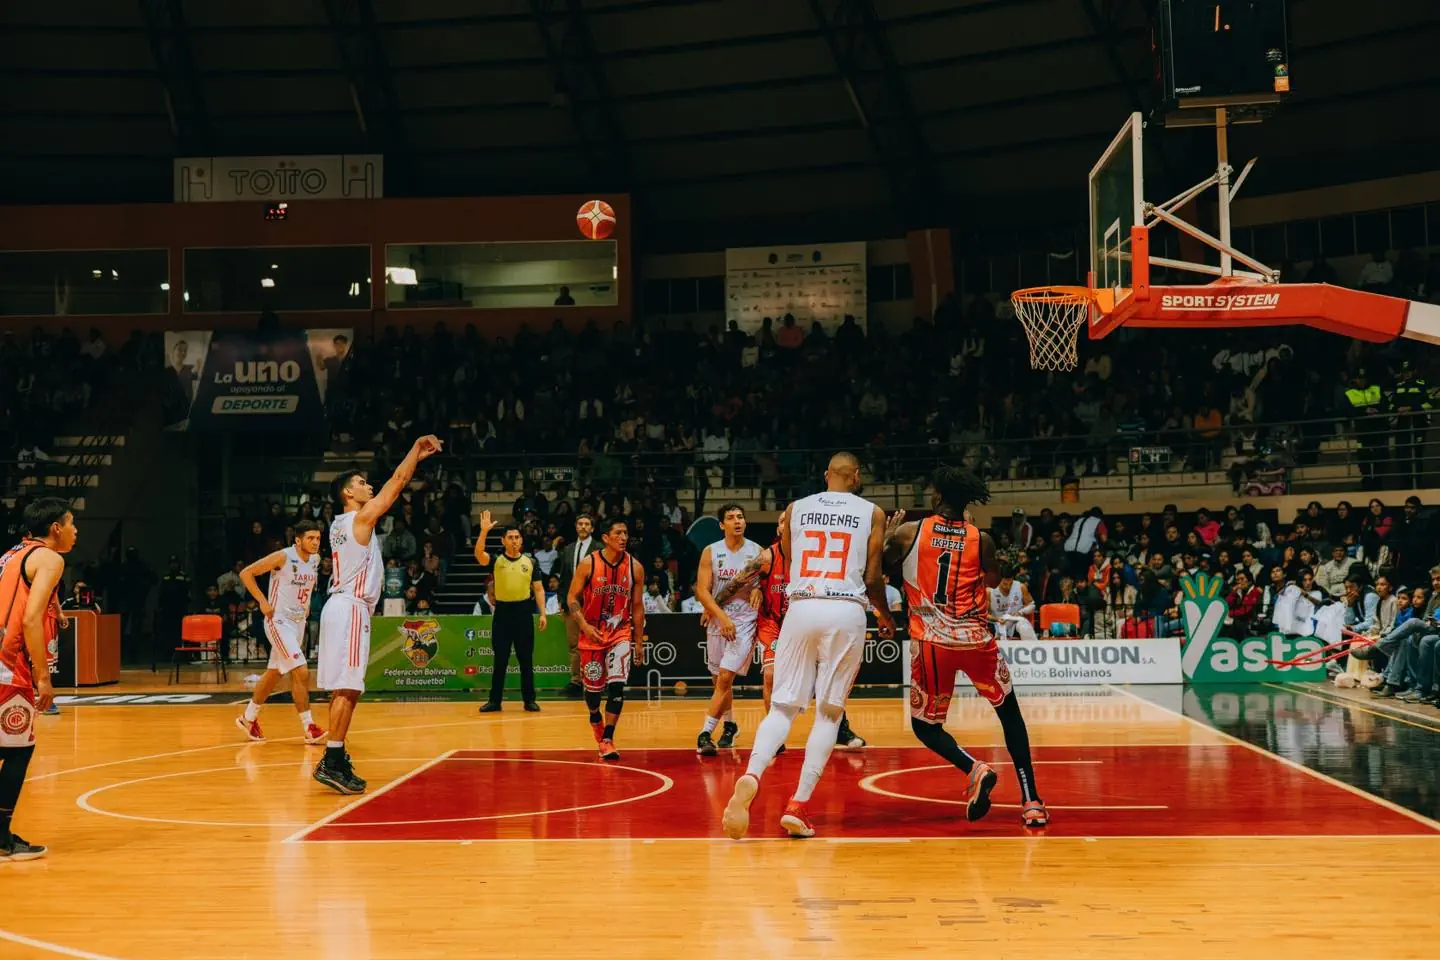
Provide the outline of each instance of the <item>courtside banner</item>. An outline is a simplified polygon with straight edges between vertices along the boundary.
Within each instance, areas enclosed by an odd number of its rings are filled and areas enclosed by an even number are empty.
[[[367,691],[420,692],[442,690],[489,690],[495,657],[491,643],[492,616],[442,615],[406,617],[375,617],[372,622],[372,647],[365,680]],[[541,690],[562,688],[569,683],[569,652],[564,620],[559,615],[547,617],[547,630],[536,632],[534,666],[536,687]],[[520,691],[519,662],[512,653],[506,676],[505,690]]]
[[[1000,640],[1000,646],[1008,663],[1013,682],[1018,686],[1037,685],[1093,685],[1113,683],[1158,684],[1178,684],[1182,682],[1180,643],[1174,638],[1122,640],[1094,639],[1038,639],[1034,641]]]
[[[165,415],[167,429],[242,431],[271,430],[294,432],[323,429],[326,394],[332,378],[342,376],[353,331],[346,329],[264,332],[249,331],[168,331],[165,335],[166,365],[164,369]]]

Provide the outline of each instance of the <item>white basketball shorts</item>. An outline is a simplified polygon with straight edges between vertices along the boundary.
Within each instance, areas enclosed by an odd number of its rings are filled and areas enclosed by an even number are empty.
[[[267,668],[276,670],[283,675],[287,674],[297,667],[306,665],[306,659],[303,648],[304,625],[287,620],[272,617],[265,621],[265,631],[270,647],[270,654]]]
[[[337,595],[327,599],[321,613],[317,678],[318,687],[327,691],[344,690],[364,691],[365,674],[370,654],[371,632],[371,615],[366,605],[348,597]]]
[[[737,675],[744,675],[750,672],[758,623],[758,618],[741,619],[732,617],[736,630],[734,640],[728,639],[712,626],[707,628],[706,665],[710,674],[715,677],[722,669]]]
[[[867,624],[865,610],[860,604],[844,600],[811,598],[791,601],[776,644],[772,702],[802,708],[812,701],[842,709],[861,666]]]

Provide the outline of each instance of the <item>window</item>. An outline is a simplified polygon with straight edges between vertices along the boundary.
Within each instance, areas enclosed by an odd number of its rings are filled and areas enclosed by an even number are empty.
[[[583,307],[612,306],[618,303],[617,247],[613,241],[582,241],[393,245],[386,246],[386,305],[397,308],[430,308],[463,307],[487,309],[538,307]]]
[[[1295,221],[1286,224],[1287,242],[1287,250],[1292,261],[1310,261],[1315,258],[1319,250],[1318,221],[1308,219]]]
[[[700,312],[723,312],[725,308],[725,276],[702,277],[697,279],[698,295],[698,307]]]
[[[1390,221],[1392,241],[1397,250],[1406,250],[1426,246],[1426,233],[1425,208],[1419,205],[1393,209],[1390,213]]]
[[[1357,250],[1354,252],[1368,255],[1378,251],[1388,251],[1392,246],[1390,232],[1390,219],[1388,211],[1360,213],[1354,217]]]
[[[1355,219],[1351,214],[1325,218],[1320,224],[1320,234],[1321,250],[1328,259],[1353,255],[1356,251],[1355,226]]]
[[[370,248],[366,246],[316,247],[197,248],[185,250],[185,309],[189,312],[239,312],[370,309]]]
[[[28,316],[45,317],[159,314],[168,313],[169,296],[168,251],[161,249],[113,251],[84,251],[0,252],[0,316]]]

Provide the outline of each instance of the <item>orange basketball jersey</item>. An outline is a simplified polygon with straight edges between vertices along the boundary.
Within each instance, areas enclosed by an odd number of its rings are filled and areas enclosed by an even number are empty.
[[[634,584],[632,557],[626,551],[616,564],[608,563],[602,550],[591,554],[593,569],[589,580],[582,589],[582,609],[586,622],[595,627],[601,636],[598,642],[582,633],[579,638],[579,646],[588,649],[604,649],[632,638],[632,595]]]
[[[915,540],[903,561],[904,588],[910,615],[910,634],[912,638],[950,647],[963,648],[981,647],[993,642],[988,620],[989,595],[981,562],[981,534],[973,524],[950,520],[934,515],[919,522]]]
[[[26,539],[0,557],[0,612],[0,668],[0,686],[16,686],[29,690],[34,684],[34,671],[24,639],[24,616],[30,593],[31,585],[24,571],[26,561],[35,550],[45,547],[40,541]],[[52,644],[57,635],[58,625],[55,600],[53,594],[45,616],[45,632],[48,646]]]

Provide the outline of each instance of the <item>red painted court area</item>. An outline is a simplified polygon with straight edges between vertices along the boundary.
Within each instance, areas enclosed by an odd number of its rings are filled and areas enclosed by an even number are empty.
[[[744,752],[702,759],[688,749],[624,749],[619,764],[600,763],[591,751],[458,751],[308,833],[306,841],[662,839],[720,837],[720,814],[736,776],[744,769]],[[1036,748],[1037,786],[1053,813],[1048,835],[1178,837],[1240,835],[1330,836],[1428,834],[1432,827],[1267,756],[1236,745],[1193,745]],[[995,808],[985,820],[971,825],[963,817],[964,776],[922,748],[880,748],[851,753],[836,751],[810,809],[821,836],[836,838],[944,838],[1021,836],[1018,789],[1002,749],[975,750],[1001,772]],[[793,749],[771,766],[753,808],[751,837],[781,836],[777,821],[800,772],[802,750]]]

